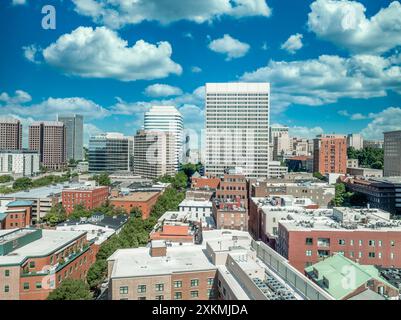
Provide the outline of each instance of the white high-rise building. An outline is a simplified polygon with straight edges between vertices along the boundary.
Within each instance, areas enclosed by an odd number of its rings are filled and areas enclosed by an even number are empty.
[[[183,131],[183,117],[176,107],[172,106],[152,106],[149,111],[145,113],[144,120],[144,130],[149,131],[159,131],[168,132],[172,133],[175,137],[175,144],[176,148],[175,153],[176,154],[175,165],[177,171],[179,163],[183,161],[183,152],[184,154],[183,145],[184,140]]]
[[[363,149],[364,145],[364,141],[362,135],[360,134],[349,134],[347,137],[347,147],[352,147],[357,150],[359,150]]]
[[[206,83],[206,164],[205,169],[207,174],[222,175],[225,169],[231,167],[242,167],[247,177],[268,178],[269,146],[269,121],[270,99],[270,83]]]

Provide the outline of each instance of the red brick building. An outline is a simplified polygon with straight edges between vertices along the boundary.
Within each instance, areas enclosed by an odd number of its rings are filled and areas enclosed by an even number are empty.
[[[390,267],[401,268],[401,223],[387,219],[376,219],[375,215],[380,214],[380,210],[374,209],[370,209],[371,215],[359,211],[349,220],[336,220],[321,218],[309,221],[292,220],[284,221],[279,221],[277,251],[282,255],[289,260],[290,264],[302,272],[305,268],[310,266],[335,253],[340,253],[352,260],[364,265],[379,265],[385,267]],[[359,216],[359,221],[353,220]]]
[[[191,188],[196,190],[199,189],[209,189],[216,190],[218,187],[220,183],[220,179],[215,177],[193,177],[191,180]]]
[[[23,200],[16,201],[12,201],[7,204],[7,209],[4,213],[0,213],[0,229],[6,229],[25,228],[31,224],[32,213],[32,209],[33,201]]]
[[[153,240],[160,240],[176,242],[188,242],[192,243],[194,239],[194,235],[190,232],[190,228],[189,225],[163,225],[159,231],[156,231],[150,234],[150,239]]]
[[[313,172],[319,172],[323,175],[329,173],[342,173],[346,174],[347,170],[347,140],[345,136],[341,135],[319,135],[314,141],[314,157]]]
[[[50,292],[59,287],[65,279],[85,279],[89,268],[95,261],[95,253],[93,249],[93,242],[87,242],[86,232],[62,231],[35,229],[18,229],[16,230],[4,230],[0,231],[0,279],[0,300],[43,300],[47,298]]]
[[[132,209],[136,208],[140,210],[142,214],[142,219],[147,219],[150,215],[152,209],[161,193],[159,192],[136,192],[129,195],[116,198],[110,198],[110,204],[116,207],[124,209],[128,215]]]
[[[213,213],[216,223],[217,229],[227,229],[244,231],[248,231],[248,215],[247,210],[239,196],[235,200],[230,202],[220,202],[217,200],[213,205]]]
[[[77,189],[66,189],[62,191],[62,204],[67,213],[67,215],[71,213],[76,205],[83,205],[87,209],[91,209],[99,207],[107,201],[109,194],[109,187],[105,186],[99,187],[85,187]]]

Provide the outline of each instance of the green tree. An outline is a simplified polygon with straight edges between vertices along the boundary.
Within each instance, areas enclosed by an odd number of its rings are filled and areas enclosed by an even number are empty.
[[[22,177],[24,178],[18,178],[18,179],[14,181],[13,185],[13,189],[18,190],[23,190],[31,188],[33,185],[32,181],[31,179],[27,177]]]
[[[314,174],[313,172],[313,177],[314,177],[321,180],[325,180],[325,177],[319,172],[315,172]]]
[[[4,175],[0,176],[0,183],[5,183],[10,182],[14,180],[12,176],[8,175]]]
[[[369,147],[364,148],[360,150],[356,150],[355,148],[351,147],[347,149],[347,155],[349,159],[358,159],[359,166],[364,167],[376,169],[383,169],[384,157],[384,150],[379,148]]]
[[[42,219],[42,221],[46,222],[47,224],[52,226],[57,225],[57,224],[66,220],[66,212],[64,208],[61,203],[57,203],[59,204],[54,205],[50,210]]]
[[[101,173],[103,174],[96,175],[95,174],[94,179],[99,185],[104,186],[109,186],[111,185],[111,181],[108,174],[106,173]]]
[[[92,295],[87,284],[81,280],[67,279],[62,282],[60,286],[50,293],[47,300],[92,300]]]
[[[80,204],[76,204],[74,207],[73,211],[71,212],[70,216],[72,219],[89,218],[92,214],[90,210],[86,209],[86,208],[84,205]]]

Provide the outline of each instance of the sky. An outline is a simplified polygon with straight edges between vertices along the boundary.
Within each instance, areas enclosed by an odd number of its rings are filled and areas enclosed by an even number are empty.
[[[271,82],[271,123],[289,126],[291,135],[311,137],[321,133],[362,133],[366,139],[382,139],[384,131],[401,129],[401,5],[400,1],[372,0],[349,1],[345,0],[119,0],[1,0],[0,5],[0,115],[20,118],[26,131],[29,124],[36,120],[55,120],[58,113],[79,113],[85,116],[85,144],[91,135],[103,132],[120,132],[131,136],[143,125],[143,113],[153,105],[175,105],[183,114],[185,127],[198,131],[204,127],[204,85],[208,82]],[[47,4],[55,8],[55,20],[48,20]],[[43,19],[48,23],[55,22],[54,28],[43,28]]]

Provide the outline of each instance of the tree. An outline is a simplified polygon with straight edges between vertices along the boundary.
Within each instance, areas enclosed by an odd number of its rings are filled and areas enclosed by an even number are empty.
[[[24,178],[20,178],[14,181],[13,185],[13,189],[18,190],[23,190],[31,188],[33,185],[32,181],[31,179],[27,177],[22,177]]]
[[[14,180],[12,176],[8,175],[4,175],[0,176],[0,183],[5,183],[10,182]]]
[[[60,286],[50,293],[47,300],[92,300],[92,295],[89,289],[89,287],[84,281],[80,280],[71,279],[67,279],[62,282]]]
[[[349,206],[358,204],[358,199],[361,199],[352,192],[347,192],[346,187],[344,183],[338,183],[336,184],[335,185],[335,196],[331,203],[332,206],[338,206],[336,207],[345,206]]]
[[[94,176],[94,180],[101,186],[109,186],[111,185],[111,181],[108,174],[106,173],[102,173],[102,174]]]
[[[80,204],[76,204],[74,207],[73,211],[71,212],[70,217],[74,219],[87,218],[89,218],[92,214],[84,205]]]
[[[383,169],[384,157],[384,150],[379,148],[369,147],[364,148],[360,150],[356,150],[355,148],[351,147],[347,149],[347,155],[349,159],[358,159],[359,165],[362,167],[377,169]]]
[[[325,177],[319,172],[315,172],[314,174],[313,172],[313,177],[314,177],[321,180],[325,180]]]
[[[52,226],[57,225],[57,224],[66,220],[66,212],[64,208],[61,203],[57,203],[59,204],[54,205],[50,210],[42,219],[43,221]]]
[[[135,207],[131,209],[130,213],[131,217],[136,218],[140,218],[142,217],[142,213],[140,209]]]

